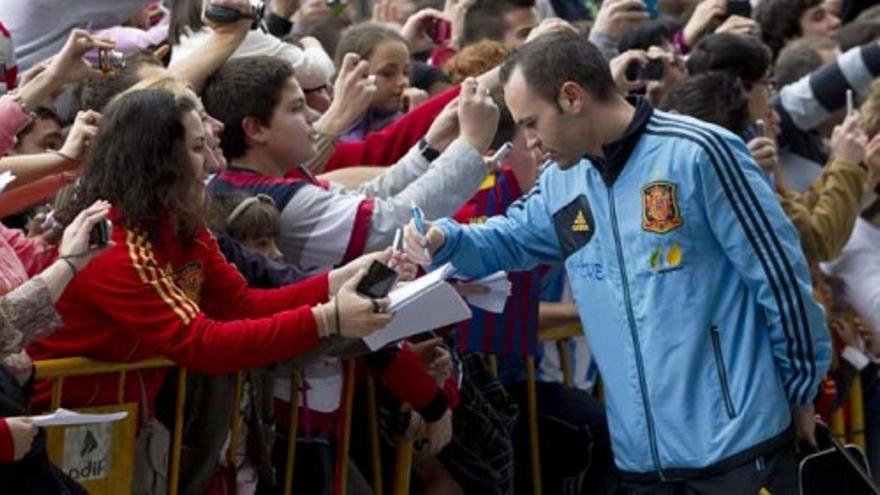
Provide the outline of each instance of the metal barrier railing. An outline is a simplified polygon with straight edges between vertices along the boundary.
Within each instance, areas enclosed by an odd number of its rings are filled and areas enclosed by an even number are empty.
[[[117,385],[117,402],[121,404],[125,398],[125,385],[128,372],[164,368],[177,368],[176,363],[164,358],[155,358],[133,363],[114,363],[100,362],[80,357],[64,358],[38,361],[34,362],[36,370],[36,379],[50,379],[52,383],[50,406],[53,411],[60,407],[63,390],[64,379],[70,377],[96,375],[114,373],[119,373]],[[171,444],[168,494],[174,495],[178,494],[178,485],[180,474],[183,416],[183,412],[186,390],[186,369],[180,368],[175,409],[175,425]]]
[[[52,380],[50,405],[53,410],[61,406],[65,378],[117,373],[117,403],[124,403],[126,381],[130,372],[152,369],[169,368],[178,369],[174,423],[170,454],[168,495],[177,495],[179,486],[187,371],[169,359],[159,357],[133,363],[107,363],[79,357],[35,361],[36,378]],[[337,456],[337,469],[334,481],[338,484],[338,494],[346,494],[348,463],[355,380],[355,363],[347,360],[344,364],[344,381],[342,413],[343,425]],[[541,473],[538,437],[535,357],[526,357],[527,385],[527,412],[529,424],[533,485],[533,493],[541,494]],[[291,395],[287,451],[283,478],[285,495],[291,495],[293,486],[301,378],[299,370],[292,370],[290,378]],[[375,382],[368,378],[367,383],[368,432],[370,441],[372,482],[375,493],[383,493],[383,471],[381,462]],[[413,442],[401,439],[396,447],[394,477],[391,491],[396,495],[409,494],[413,451]],[[581,334],[580,325],[563,326],[539,331],[539,342],[558,342],[560,346],[560,358],[566,385],[570,387],[571,379],[569,348],[563,345],[567,339]],[[235,378],[234,400],[230,428],[230,447],[226,454],[229,466],[236,466],[236,448],[240,434],[241,411],[240,407],[244,386],[244,372],[238,372]],[[490,365],[497,374],[497,362],[494,356],[489,356]]]
[[[36,379],[47,379],[52,381],[50,406],[53,411],[61,406],[65,378],[118,373],[117,392],[117,402],[121,404],[125,399],[125,385],[129,372],[152,369],[169,368],[178,369],[174,424],[170,449],[168,488],[169,495],[176,495],[179,487],[187,371],[169,359],[159,357],[132,363],[114,363],[102,362],[80,357],[35,361]],[[289,495],[292,491],[299,403],[300,375],[298,369],[291,372],[291,399],[288,436],[287,456],[284,475],[284,494]],[[230,430],[230,447],[227,453],[227,460],[230,466],[235,466],[236,447],[240,433],[241,412],[240,407],[244,382],[244,372],[238,372],[235,379],[235,389]],[[346,424],[343,430],[345,441],[349,440],[350,420],[350,410],[348,410]],[[342,473],[347,467],[347,446],[346,457],[340,460],[342,464]]]

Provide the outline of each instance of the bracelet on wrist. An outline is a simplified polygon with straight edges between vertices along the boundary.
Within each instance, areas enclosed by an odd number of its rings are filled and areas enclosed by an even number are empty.
[[[72,276],[76,277],[77,273],[77,269],[73,262],[67,257],[63,256],[62,256],[58,258],[59,260],[65,262],[72,272]]]

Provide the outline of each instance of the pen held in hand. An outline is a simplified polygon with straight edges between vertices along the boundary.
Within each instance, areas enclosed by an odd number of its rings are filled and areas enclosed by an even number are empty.
[[[490,170],[493,171],[507,158],[512,150],[513,146],[511,142],[505,142],[489,159],[487,163]]]
[[[846,115],[847,117],[851,115],[854,111],[853,90],[851,89],[847,89],[846,94],[846,105],[847,103]]]
[[[421,209],[418,205],[413,202],[411,205],[411,210],[414,223],[418,233],[425,239],[426,234],[426,230],[424,220],[424,215]],[[427,245],[424,245],[424,253],[427,259],[431,258]]]

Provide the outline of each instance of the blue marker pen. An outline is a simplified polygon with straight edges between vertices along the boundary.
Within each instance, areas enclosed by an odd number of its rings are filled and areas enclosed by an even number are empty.
[[[418,233],[424,237],[426,235],[426,231],[424,221],[424,214],[420,207],[412,201],[411,206],[411,211],[414,222]],[[426,245],[425,245],[424,250],[426,257],[430,258],[431,256]]]
[[[411,211],[414,222],[417,229],[420,235],[424,236],[426,232],[424,224],[424,215],[420,207],[412,201],[411,206]]]

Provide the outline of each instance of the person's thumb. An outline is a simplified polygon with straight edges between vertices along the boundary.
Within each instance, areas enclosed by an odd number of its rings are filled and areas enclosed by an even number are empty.
[[[354,293],[358,284],[366,276],[367,270],[361,267],[355,274],[344,283],[340,289],[339,293]]]
[[[428,229],[425,238],[427,246],[432,252],[438,248],[442,243],[444,239],[443,232],[439,229],[433,226]]]
[[[391,260],[393,256],[394,252],[392,247],[388,247],[382,251],[377,253],[374,260],[387,265]]]

